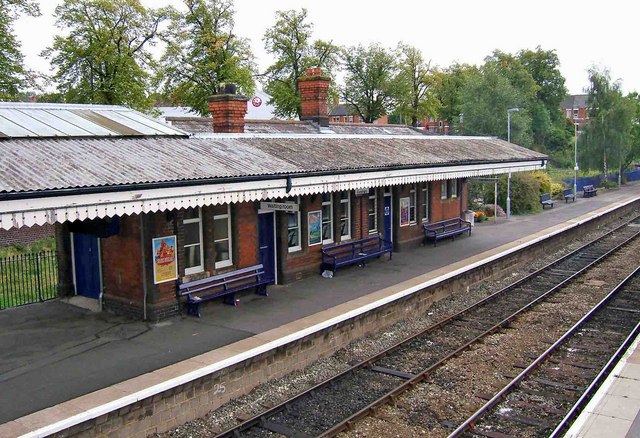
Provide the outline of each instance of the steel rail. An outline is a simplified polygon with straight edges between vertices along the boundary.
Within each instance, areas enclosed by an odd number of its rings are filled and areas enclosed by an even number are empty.
[[[640,267],[638,267],[615,287],[596,305],[528,366],[508,383],[480,408],[451,433],[447,438],[456,438],[468,430],[472,430],[474,424],[507,395],[515,387],[535,370],[543,362],[572,336],[587,322],[609,302],[620,290],[624,288],[629,281],[637,276],[640,271]],[[630,334],[620,346],[609,360],[605,368],[609,367],[613,362],[616,356],[626,349],[625,345],[629,344],[640,327],[640,323],[638,323]],[[589,387],[588,390],[592,389],[597,384],[595,379]],[[578,404],[577,402],[569,413],[573,414]],[[584,402],[585,392],[578,402]],[[598,375],[598,379],[603,375],[604,369]],[[565,423],[561,423],[556,430]]]
[[[260,425],[267,418],[284,410],[287,405],[336,381],[359,369],[370,367],[375,362],[388,355],[403,346],[447,324],[477,308],[489,303],[562,262],[599,243],[640,218],[638,215],[606,233],[598,238],[587,243],[510,284],[477,302],[435,323],[418,333],[408,337],[365,359],[338,374],[323,381],[287,400],[217,435],[216,438],[236,437],[241,432]],[[338,433],[346,428],[356,420],[365,417],[368,412],[404,391],[406,387],[414,386],[417,382],[425,378],[427,373],[431,372],[436,365],[457,355],[477,340],[493,332],[501,327],[516,315],[532,306],[536,302],[529,302],[524,308],[493,326],[487,331],[462,347],[414,377],[359,411],[319,436],[328,436]],[[543,296],[547,297],[550,292],[556,290],[570,280],[606,257],[639,235],[640,230],[610,250],[555,286]],[[396,393],[401,388],[403,389]]]
[[[549,296],[591,267],[604,259],[632,240],[640,234],[640,230],[622,242],[585,266],[550,289],[487,330],[474,338],[453,352],[447,355],[412,378],[404,382],[393,390],[389,392],[359,411],[318,436],[327,437],[334,436],[348,428],[356,421],[366,417],[374,410],[380,406],[391,401],[398,396],[426,378],[431,373],[441,366],[448,360],[460,354],[481,339],[503,327],[510,321]]]

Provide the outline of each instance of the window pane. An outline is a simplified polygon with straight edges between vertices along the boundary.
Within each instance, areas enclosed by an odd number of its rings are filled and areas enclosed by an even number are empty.
[[[200,225],[199,221],[194,223],[190,223],[184,224],[184,245],[200,244],[200,235],[199,231]]]
[[[346,236],[350,234],[348,227],[348,220],[344,219],[346,220],[341,220],[341,236]]]
[[[213,207],[214,215],[224,215],[228,214],[228,205],[224,204],[225,205],[217,205]]]
[[[289,228],[298,226],[298,214],[296,213],[289,213],[287,214],[288,218],[288,226]]]
[[[322,229],[322,236],[323,240],[328,240],[332,239],[331,227],[330,225],[332,224],[323,222]]]
[[[344,192],[340,192],[340,199],[343,200],[349,199],[349,192],[347,191],[342,191]]]
[[[215,241],[228,238],[228,218],[224,218],[220,219],[214,219],[214,239]]]
[[[331,206],[329,205],[323,205],[322,208],[322,221],[325,222],[329,222],[331,219]]]
[[[200,245],[195,245],[184,248],[185,254],[185,268],[189,268],[199,266],[201,266],[201,262],[200,257],[201,253],[200,249]]]
[[[298,228],[288,229],[288,247],[295,247],[299,246],[299,230]]]
[[[199,218],[199,209],[197,208],[188,208],[187,210],[186,208],[184,215],[184,219],[195,219]]]
[[[225,261],[229,260],[229,242],[228,240],[224,240],[215,243],[215,249],[216,255],[215,262],[218,262]]]
[[[375,215],[369,215],[368,218],[368,227],[369,231],[375,231],[376,229],[376,220]]]
[[[331,201],[331,193],[323,193],[322,196],[322,202],[327,202]]]
[[[347,203],[341,203],[340,208],[340,217],[343,219],[348,217],[349,215],[348,206],[350,205]]]
[[[375,212],[376,202],[376,200],[374,199],[369,199],[368,206],[368,212],[371,214]]]

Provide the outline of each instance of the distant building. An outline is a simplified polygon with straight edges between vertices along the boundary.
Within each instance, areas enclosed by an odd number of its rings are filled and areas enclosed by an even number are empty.
[[[561,102],[560,106],[566,119],[571,120],[580,124],[588,120],[588,94],[581,94],[579,95],[569,95]]]
[[[351,104],[341,103],[336,105],[330,110],[329,115],[329,119],[331,123],[364,123],[355,109]],[[376,124],[388,124],[388,116],[385,115],[377,119],[372,123]]]
[[[427,134],[444,135],[449,135],[449,124],[447,120],[443,120],[441,116],[435,117],[430,117],[419,123],[419,126],[424,128]]]

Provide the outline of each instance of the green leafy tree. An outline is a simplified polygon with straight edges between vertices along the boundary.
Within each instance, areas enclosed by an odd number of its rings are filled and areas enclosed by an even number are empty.
[[[68,31],[68,35],[56,35],[52,46],[42,53],[49,58],[56,72],[53,78],[67,102],[126,105],[141,110],[147,110],[153,105],[148,95],[150,72],[155,63],[147,49],[157,38],[160,23],[168,17],[170,9],[145,9],[138,0],[65,0],[55,11],[57,28]]]
[[[580,164],[589,168],[601,170],[606,174],[612,168],[616,168],[622,171],[632,145],[632,135],[633,121],[636,109],[632,101],[622,95],[620,81],[612,82],[608,70],[592,67],[589,72],[589,82],[590,80],[588,104],[589,123],[585,126],[583,136],[579,139],[580,159]]]
[[[320,67],[325,75],[332,77],[338,62],[338,47],[331,42],[319,40],[312,41],[313,24],[307,20],[307,9],[300,10],[276,11],[276,24],[266,31],[263,39],[267,53],[273,55],[275,59],[274,64],[270,65],[261,76],[264,84],[264,90],[273,97],[269,102],[275,106],[275,115],[286,118],[301,117],[301,100],[298,88],[298,80],[309,67]]]
[[[628,168],[631,163],[640,161],[640,94],[637,92],[632,92],[627,97],[634,109],[634,112],[632,120],[631,137],[631,146],[624,164],[624,168]]]
[[[411,126],[418,126],[418,121],[430,116],[436,116],[440,104],[434,92],[436,82],[440,76],[431,68],[430,63],[425,61],[420,50],[412,46],[400,42],[398,49],[400,56],[399,69],[397,77],[399,90],[400,93],[397,111],[403,116],[411,120]]]
[[[460,92],[461,103],[460,111],[464,113],[464,134],[469,135],[485,135],[498,136],[507,140],[507,108],[520,108],[519,112],[512,114],[511,122],[512,142],[529,147],[532,143],[531,127],[531,116],[525,108],[527,98],[523,96],[520,90],[514,87],[496,66],[489,63],[482,68],[481,74],[471,76]]]
[[[567,90],[565,86],[565,79],[559,70],[560,62],[555,50],[543,51],[539,45],[535,50],[522,50],[517,54],[517,58],[523,66],[530,74],[538,87],[537,92],[537,100],[543,104],[548,111],[552,121],[562,120],[563,116],[560,109],[560,104],[567,94]]]
[[[233,0],[184,0],[187,9],[186,13],[172,13],[171,25],[163,37],[167,45],[160,62],[161,67],[158,72],[157,79],[162,86],[163,93],[171,102],[190,107],[202,115],[208,114],[208,96],[217,93],[220,84],[230,82],[237,84],[241,93],[252,95],[255,87],[253,77],[255,70],[254,58],[248,40],[238,37],[234,32],[234,15]]]
[[[19,97],[19,92],[27,87],[35,85],[33,73],[26,69],[23,64],[23,56],[20,50],[20,45],[14,34],[13,24],[18,17],[22,14],[35,17],[40,15],[40,11],[37,3],[30,0],[0,0],[0,100],[15,100]]]
[[[365,123],[370,123],[383,116],[391,113],[397,104],[401,86],[397,79],[398,71],[397,58],[395,54],[377,44],[373,44],[368,47],[361,46],[342,48],[343,67],[345,72],[345,85],[341,92],[341,97],[354,108]]]
[[[442,71],[435,72],[436,77],[435,95],[439,102],[439,112],[441,117],[445,120],[449,121],[454,131],[463,133],[464,124],[460,124],[460,114],[463,113],[462,106],[461,90],[471,78],[480,74],[477,67],[466,64],[460,64],[456,63],[447,68]]]

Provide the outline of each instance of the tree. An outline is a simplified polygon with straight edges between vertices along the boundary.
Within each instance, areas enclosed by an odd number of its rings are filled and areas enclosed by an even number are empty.
[[[273,97],[269,102],[275,106],[275,114],[280,117],[301,117],[301,100],[298,88],[298,80],[309,67],[320,67],[325,75],[332,77],[338,62],[338,48],[331,42],[317,40],[312,42],[312,36],[313,24],[307,21],[307,10],[302,8],[299,12],[294,10],[282,11],[276,11],[276,24],[266,31],[263,39],[266,51],[275,57],[275,63],[269,66],[266,71],[262,74],[265,91]]]
[[[440,116],[451,123],[456,131],[462,132],[463,125],[460,124],[460,115],[462,112],[462,102],[460,93],[462,89],[472,77],[480,74],[477,67],[466,64],[458,64],[456,63],[440,72],[434,72],[437,75],[435,91],[436,96],[439,102],[440,112]]]
[[[489,63],[482,68],[481,74],[471,76],[460,92],[461,103],[460,109],[464,114],[464,132],[468,135],[491,135],[507,139],[507,109],[516,107],[521,108],[519,112],[513,114],[511,120],[512,141],[523,146],[530,146],[532,142],[531,131],[531,118],[529,113],[525,108],[526,99],[518,89],[514,87],[496,66]]]
[[[434,93],[436,81],[439,76],[431,69],[430,62],[425,62],[420,50],[414,47],[401,43],[398,45],[398,53],[402,56],[398,66],[399,70],[397,78],[400,89],[400,93],[398,109],[401,114],[411,120],[411,125],[415,127],[418,121],[423,119],[428,116],[435,116],[439,107],[439,102]]]
[[[13,32],[13,24],[20,14],[24,14],[35,17],[40,15],[38,4],[31,0],[0,0],[0,100],[13,100],[17,99],[19,92],[29,86],[34,86],[33,74],[24,67],[23,62],[23,56],[20,50],[20,45]]]
[[[538,86],[537,95],[537,100],[544,104],[549,113],[551,120],[555,121],[563,119],[560,108],[560,104],[565,97],[567,92],[565,85],[565,79],[559,70],[560,62],[555,50],[544,51],[539,45],[535,51],[529,50],[520,50],[517,55],[519,61],[530,74]]]
[[[371,123],[382,116],[391,113],[398,100],[398,90],[399,82],[395,79],[398,73],[396,57],[393,53],[377,44],[373,44],[366,48],[361,45],[354,47],[347,47],[342,49],[343,66],[346,73],[344,87],[341,91],[341,97],[354,108],[365,123]]]
[[[635,114],[635,108],[633,102],[622,95],[620,81],[612,82],[608,70],[592,67],[589,71],[589,82],[590,80],[588,104],[589,123],[585,126],[583,135],[579,141],[581,153],[580,163],[588,168],[601,170],[606,174],[610,168],[615,166],[622,172],[624,164],[631,149],[633,121]]]
[[[629,152],[623,165],[626,168],[635,161],[640,161],[640,94],[637,92],[632,92],[627,97],[634,109],[631,132],[631,146]]]
[[[255,87],[253,76],[255,71],[254,58],[247,40],[239,37],[234,33],[234,18],[233,0],[183,0],[187,8],[187,13],[173,13],[170,27],[163,38],[168,45],[161,59],[157,79],[162,84],[163,92],[173,102],[190,107],[202,115],[208,114],[208,96],[217,93],[220,84],[230,82],[237,84],[241,93],[251,95]]]
[[[170,9],[145,9],[138,0],[66,0],[55,9],[57,28],[68,30],[69,34],[65,36],[59,35],[55,36],[53,45],[44,51],[43,55],[47,56],[56,70],[53,78],[67,102],[126,105],[141,110],[148,110],[153,105],[148,96],[150,70],[155,62],[146,48],[156,40],[160,23],[168,17]]]

